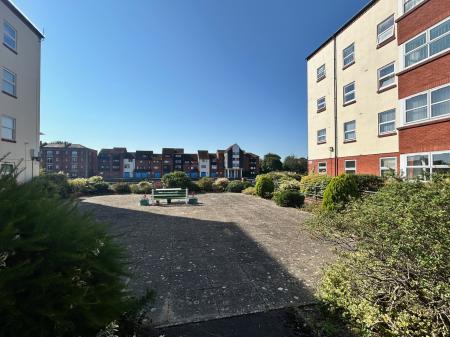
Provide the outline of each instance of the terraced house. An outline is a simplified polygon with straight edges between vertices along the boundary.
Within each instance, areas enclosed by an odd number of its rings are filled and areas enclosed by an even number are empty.
[[[0,35],[2,43],[0,45],[0,71],[1,81],[0,104],[0,157],[1,161],[0,172],[10,172],[15,166],[20,173],[18,181],[26,181],[39,174],[40,110],[40,72],[41,42],[44,36],[28,18],[11,2],[7,0],[0,0]]]
[[[450,158],[450,2],[446,0],[373,0],[308,57],[308,144],[309,172],[333,175],[344,173],[364,173],[382,175],[392,170],[408,178],[424,177],[431,173],[449,170]]]

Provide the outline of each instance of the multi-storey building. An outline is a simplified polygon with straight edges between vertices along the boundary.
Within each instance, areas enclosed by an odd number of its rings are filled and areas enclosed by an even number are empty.
[[[138,170],[136,168],[136,161],[135,159],[137,152],[135,153],[128,153],[124,155],[123,162],[123,177],[126,178],[132,178]]]
[[[191,178],[195,179],[199,177],[199,161],[198,154],[184,154],[183,157],[183,171]]]
[[[53,143],[43,143],[40,148],[41,150],[41,169],[48,173],[64,173],[73,178],[83,177],[84,178],[90,177],[96,174],[97,170],[97,151],[85,147],[79,144],[73,144],[66,142],[57,142]]]
[[[124,160],[128,153],[126,148],[119,148],[115,147],[112,149],[103,149],[99,151],[98,158],[98,173],[105,178],[112,179],[123,178],[124,174]]]
[[[0,96],[0,172],[10,172],[15,166],[20,173],[18,181],[26,181],[39,174],[40,118],[40,72],[41,42],[44,37],[34,24],[27,19],[23,13],[8,0],[0,0],[0,25],[2,42],[0,46],[0,74],[2,82]]]
[[[256,154],[246,152],[244,155],[243,174],[244,177],[254,178],[258,175],[260,167],[260,161],[259,156],[255,155]]]
[[[373,0],[308,57],[308,143],[309,171],[322,174],[336,175],[342,173],[367,173],[381,175],[392,170],[409,177],[416,176],[448,167],[450,143],[449,121],[450,111],[450,90],[445,89],[449,82],[449,69],[450,25],[449,18],[450,4],[444,0]]]
[[[153,155],[153,151],[136,151],[134,156],[135,164],[135,170],[133,175],[133,171],[130,176],[124,176],[124,178],[128,178],[132,177],[139,178],[149,178],[153,177],[153,163],[152,159]]]
[[[207,151],[203,150],[199,150],[198,153],[198,159],[199,171],[200,177],[209,177],[211,176],[211,172],[210,155]]]

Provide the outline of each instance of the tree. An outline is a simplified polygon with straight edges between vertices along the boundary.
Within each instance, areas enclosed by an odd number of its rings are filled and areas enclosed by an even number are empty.
[[[284,159],[283,168],[285,171],[289,171],[303,174],[307,172],[308,168],[308,163],[307,159],[302,157],[298,158],[293,155],[289,155],[291,156],[288,156]]]
[[[266,173],[269,172],[282,170],[283,166],[282,161],[281,163],[281,158],[278,154],[269,153],[265,155],[261,163],[261,168],[262,172]]]

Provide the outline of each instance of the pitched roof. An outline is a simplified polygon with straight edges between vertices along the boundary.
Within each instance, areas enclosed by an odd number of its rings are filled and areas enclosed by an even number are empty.
[[[47,143],[40,146],[43,148],[60,148],[79,149],[88,149],[88,148],[80,144],[74,144],[66,142],[55,142],[53,143]]]
[[[43,34],[29,18],[27,18],[25,14],[14,4],[9,0],[0,0],[3,4],[7,7],[31,30],[41,39],[44,39],[45,37]]]

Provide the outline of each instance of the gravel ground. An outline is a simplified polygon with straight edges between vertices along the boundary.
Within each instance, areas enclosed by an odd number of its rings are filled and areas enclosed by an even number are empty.
[[[167,205],[145,207],[139,206],[140,195],[115,195],[84,198],[80,204],[81,209],[91,211],[98,220],[108,223],[109,229],[127,249],[131,261],[130,270],[133,276],[128,284],[138,294],[143,294],[146,289],[153,289],[157,292],[156,300],[148,309],[148,316],[156,326],[164,326],[203,321],[313,303],[313,292],[321,273],[321,268],[335,257],[331,247],[312,237],[302,225],[308,214],[297,210],[278,207],[271,201],[241,194],[199,194],[199,205],[195,206],[178,203]]]

